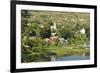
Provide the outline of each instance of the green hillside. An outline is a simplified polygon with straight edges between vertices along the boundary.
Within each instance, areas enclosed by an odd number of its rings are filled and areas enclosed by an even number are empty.
[[[22,35],[21,37],[22,41],[21,39],[22,45],[21,43],[22,53],[22,62],[42,61],[50,61],[50,53],[54,53],[58,56],[71,55],[82,55],[84,52],[87,55],[89,55],[90,51],[88,46],[90,41],[90,14],[88,13],[70,12],[66,12],[44,11],[38,11],[26,10],[22,10],[21,13],[21,35]],[[49,41],[46,41],[46,39],[50,40],[50,38],[52,35],[52,33],[56,33],[55,37],[57,37],[56,41],[52,41],[54,42],[53,46]],[[56,29],[51,30],[51,26],[53,27],[55,25],[56,25]],[[64,39],[64,42],[60,41],[60,39]],[[84,31],[84,33],[80,32],[83,31]]]

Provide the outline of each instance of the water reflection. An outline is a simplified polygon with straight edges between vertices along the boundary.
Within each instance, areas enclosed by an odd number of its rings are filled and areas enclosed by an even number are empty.
[[[89,60],[90,58],[90,56],[79,56],[75,55],[77,56],[65,56],[61,57],[51,56],[51,61],[67,61],[80,60]]]

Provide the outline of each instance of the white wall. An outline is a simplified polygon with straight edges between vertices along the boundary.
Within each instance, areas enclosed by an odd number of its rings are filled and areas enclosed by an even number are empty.
[[[10,0],[1,0],[0,3],[0,73],[10,73]],[[68,3],[83,4],[87,4],[94,5],[98,4],[98,9],[99,7],[98,12],[98,67],[96,68],[92,68],[78,69],[63,70],[48,71],[34,72],[35,73],[56,73],[54,72],[59,73],[99,73],[100,71],[100,52],[99,54],[100,50],[100,44],[99,46],[100,42],[100,33],[99,35],[100,27],[99,29],[100,25],[100,19],[99,21],[100,17],[100,7],[99,3],[100,4],[99,0],[98,1],[97,3],[97,0],[33,0],[36,1],[46,1],[53,2],[57,2],[66,3],[64,2]],[[28,72],[31,73],[33,72]]]

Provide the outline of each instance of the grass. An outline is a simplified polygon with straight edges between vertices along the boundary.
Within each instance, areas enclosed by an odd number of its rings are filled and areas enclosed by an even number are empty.
[[[51,46],[53,47],[49,47],[48,49],[53,52],[56,53],[57,56],[61,56],[74,55],[84,55],[82,54],[89,55],[90,53],[90,49],[88,48],[79,48],[75,49],[70,47],[65,47],[55,46]],[[75,47],[75,46],[74,45],[74,47]]]

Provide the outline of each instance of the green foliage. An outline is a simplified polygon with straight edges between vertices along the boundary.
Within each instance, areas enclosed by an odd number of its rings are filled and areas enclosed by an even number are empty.
[[[40,33],[40,37],[45,38],[49,38],[51,36],[51,32],[50,25],[47,24],[49,23],[45,24],[44,24],[42,29],[41,27]]]
[[[90,49],[88,48],[83,47],[85,48],[81,48],[75,45],[76,46],[63,47],[55,46],[49,47],[49,49],[56,53],[57,57],[63,56],[76,55],[83,55],[84,52],[85,55],[89,55],[90,53]],[[76,48],[78,49],[75,49]]]
[[[87,44],[89,40],[87,39],[86,34],[82,34],[78,32],[74,34],[74,37],[69,40],[69,42],[70,44],[81,45]]]
[[[49,61],[50,59],[48,52],[48,50],[42,47],[33,47],[31,48],[26,48],[22,49],[22,62],[32,62],[45,61]]]
[[[42,61],[46,61],[50,60],[49,54],[48,53],[49,51],[45,45],[46,42],[40,38],[39,38],[35,37],[37,38],[33,38],[26,40],[25,40],[22,42],[26,44],[23,45],[22,43],[22,62],[28,62],[37,61],[35,62]]]
[[[65,26],[61,28],[61,26],[59,30],[58,28],[57,34],[58,32],[58,36],[63,38],[66,39],[73,37],[73,33],[74,34],[72,30],[71,32],[71,29]]]
[[[84,13],[66,12],[60,12],[42,11],[36,11],[26,10],[22,10],[21,13],[21,49],[21,56],[22,62],[33,62],[46,61],[50,61],[50,52],[55,52],[57,56],[70,55],[74,55],[76,54],[81,55],[83,53],[87,53],[85,54],[89,55],[89,49],[87,50],[85,50],[86,48],[78,46],[79,45],[89,44],[90,38],[90,17],[88,13]],[[53,45],[50,44],[49,41],[45,41],[45,39],[49,39],[51,35],[51,32],[55,32],[57,33],[57,37],[60,38],[64,38],[64,40],[68,40],[68,42],[63,44],[64,43],[60,43],[59,39],[57,39],[56,43]],[[56,22],[57,28],[57,30],[51,31],[51,30],[50,26],[52,25],[53,27],[54,22]],[[85,34],[81,34],[80,31],[83,28],[85,28],[86,32]],[[65,45],[65,46],[62,45],[66,44]]]

